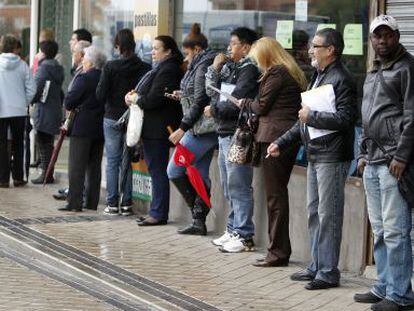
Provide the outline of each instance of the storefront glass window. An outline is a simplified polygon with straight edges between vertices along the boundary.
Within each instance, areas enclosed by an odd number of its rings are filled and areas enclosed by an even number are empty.
[[[30,29],[29,31],[30,23],[30,0],[0,0],[0,35],[9,34],[13,34],[21,40],[23,48],[22,56],[26,57],[28,55],[29,51]]]
[[[80,25],[92,32],[94,45],[102,48],[110,59],[117,57],[115,50],[113,47],[113,41],[118,30],[125,28],[133,29],[133,17],[135,2],[134,0],[80,0]]]
[[[368,20],[369,0],[246,0],[242,1],[234,0],[182,0],[176,1],[175,36],[178,41],[182,41],[188,32],[193,22],[201,23],[202,32],[209,38],[210,47],[215,50],[224,51],[227,47],[231,31],[237,27],[244,26],[256,30],[259,34],[276,38],[295,58],[309,79],[313,71],[311,67],[307,52],[309,47],[309,43],[317,30],[323,27],[334,27],[343,34],[346,46],[342,60],[355,76],[358,87],[358,102],[360,106],[362,98],[362,87],[365,76],[366,66],[368,31]]]

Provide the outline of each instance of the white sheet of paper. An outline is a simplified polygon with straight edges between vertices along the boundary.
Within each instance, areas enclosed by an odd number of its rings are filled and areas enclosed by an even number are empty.
[[[227,93],[232,94],[236,86],[237,85],[233,84],[223,82],[222,81],[220,90]],[[225,101],[228,99],[223,95],[221,93],[219,101]]]
[[[335,95],[333,87],[331,84],[327,84],[320,87],[315,88],[305,92],[301,93],[302,105],[306,105],[313,111],[327,112],[336,113],[335,99]],[[308,126],[308,130],[309,134],[311,140],[319,137],[327,135],[331,133],[336,132],[336,130],[330,130],[318,129]]]

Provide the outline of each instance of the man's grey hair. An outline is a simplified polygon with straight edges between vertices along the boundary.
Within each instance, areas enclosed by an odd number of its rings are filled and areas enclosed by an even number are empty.
[[[92,63],[93,67],[97,69],[102,69],[106,62],[106,57],[104,53],[101,50],[94,46],[90,46],[84,49],[84,60],[86,60]]]
[[[342,34],[338,31],[332,28],[324,28],[316,32],[316,36],[318,36],[324,38],[324,45],[329,46],[333,46],[335,50],[335,56],[336,56],[338,60],[341,56],[344,49],[344,42]]]
[[[81,41],[76,42],[73,48],[73,53],[84,53],[84,49],[92,45],[91,44],[91,43],[85,40],[81,40]]]

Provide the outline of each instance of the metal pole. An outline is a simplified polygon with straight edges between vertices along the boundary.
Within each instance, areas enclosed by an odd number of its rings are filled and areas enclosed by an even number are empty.
[[[80,26],[79,18],[80,16],[80,0],[73,0],[74,2],[73,20],[73,30],[75,30],[79,28]]]
[[[34,65],[33,64],[34,58],[37,52],[38,35],[39,21],[39,4],[40,0],[32,0],[31,3],[31,8],[30,29],[30,66]]]

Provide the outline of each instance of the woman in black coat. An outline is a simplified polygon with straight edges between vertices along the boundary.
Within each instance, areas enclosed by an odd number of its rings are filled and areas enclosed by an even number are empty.
[[[65,108],[70,111],[75,110],[76,112],[70,137],[69,148],[69,187],[68,204],[58,210],[80,212],[83,208],[96,210],[99,202],[101,177],[101,164],[104,144],[103,127],[104,103],[96,99],[96,90],[101,74],[101,69],[104,64],[106,59],[104,54],[95,47],[93,46],[84,49],[84,57],[82,62],[83,68],[83,72],[75,77],[72,86],[65,99]]]
[[[131,92],[126,95],[125,99],[128,104],[135,103],[144,110],[144,119],[142,133],[144,156],[152,181],[152,200],[149,215],[137,223],[141,226],[160,225],[166,224],[168,219],[170,190],[169,185],[169,180],[166,172],[169,158],[169,150],[171,146],[168,140],[169,134],[167,127],[169,126],[175,129],[179,126],[182,116],[182,110],[179,102],[169,99],[163,95],[166,93],[170,93],[179,88],[182,72],[181,68],[182,62],[182,56],[174,39],[168,36],[159,36],[154,39],[152,53],[153,69],[145,75],[136,87],[136,92]]]

